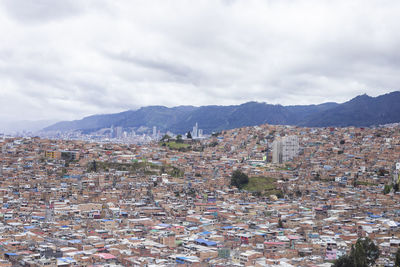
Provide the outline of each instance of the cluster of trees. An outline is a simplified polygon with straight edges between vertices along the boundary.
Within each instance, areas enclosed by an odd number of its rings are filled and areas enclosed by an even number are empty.
[[[240,189],[243,188],[244,185],[248,184],[249,181],[249,177],[244,173],[239,170],[235,170],[237,171],[234,171],[231,177],[231,185],[236,187]]]
[[[351,249],[350,254],[343,256],[336,260],[333,266],[336,267],[364,267],[373,266],[380,255],[379,247],[370,239],[367,237],[365,238],[359,238],[356,243]],[[400,267],[400,247],[395,254],[394,262],[394,266]]]
[[[390,185],[388,184],[387,183],[384,187],[383,194],[386,194],[391,193],[389,192],[393,189],[394,192],[398,192],[399,190],[399,185],[398,183],[394,183]]]
[[[396,267],[399,267],[400,265],[400,248],[399,248],[396,253],[395,256],[395,262],[394,262]]]
[[[183,143],[182,135],[178,134],[176,138],[176,142],[179,143]]]
[[[363,238],[359,238],[356,243],[351,249],[350,254],[343,256],[336,260],[333,266],[336,267],[363,267],[374,266],[375,262],[379,257],[380,253],[378,246],[370,239],[367,237]]]
[[[389,185],[387,183],[384,187],[383,193],[386,194],[390,193],[392,187]]]

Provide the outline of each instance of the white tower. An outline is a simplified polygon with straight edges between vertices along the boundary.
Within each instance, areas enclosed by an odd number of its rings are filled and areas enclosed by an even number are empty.
[[[192,138],[197,138],[198,136],[198,123],[196,122],[195,126],[193,128]]]

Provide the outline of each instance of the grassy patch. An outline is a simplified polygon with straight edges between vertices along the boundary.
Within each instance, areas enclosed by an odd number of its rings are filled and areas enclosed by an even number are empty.
[[[380,184],[373,183],[362,181],[357,181],[357,185],[372,186],[377,186]]]
[[[126,171],[130,174],[158,175],[163,173],[167,173],[173,177],[179,178],[184,176],[184,171],[177,167],[170,165],[164,165],[160,166],[149,162],[142,162],[122,163],[108,162],[96,161],[95,166],[93,162],[90,162],[87,167],[87,172],[107,172],[111,170]]]
[[[172,166],[168,172],[168,174],[172,176],[173,177],[179,178],[184,176],[184,171],[174,166]]]
[[[148,173],[155,174],[158,169],[159,171],[160,167],[160,166],[146,162],[121,163],[96,161],[95,165],[96,167],[95,168],[92,161],[88,165],[88,172],[92,172],[92,171],[96,172],[107,171],[111,170],[111,169],[119,171],[127,171],[130,173],[140,173],[140,172],[144,173]]]
[[[276,179],[268,177],[250,177],[249,179],[249,183],[243,186],[243,189],[250,192],[258,192],[262,194],[263,195],[268,195],[277,194],[281,191],[277,189],[276,184]]]

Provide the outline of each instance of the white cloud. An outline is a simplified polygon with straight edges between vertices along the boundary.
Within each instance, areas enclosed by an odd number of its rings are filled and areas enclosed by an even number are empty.
[[[400,44],[400,26],[397,21],[400,5],[399,1],[327,1],[323,0],[301,1],[264,1],[259,0],[235,1],[202,0],[198,1],[116,1],[72,0],[64,1],[42,0],[38,1],[4,0],[0,7],[0,32],[3,40],[0,44],[0,119],[76,119],[89,114],[115,112],[147,105],[180,105],[237,104],[252,100],[284,104],[307,104],[334,101],[343,102],[363,92],[373,96],[398,89],[400,56],[397,50]]]

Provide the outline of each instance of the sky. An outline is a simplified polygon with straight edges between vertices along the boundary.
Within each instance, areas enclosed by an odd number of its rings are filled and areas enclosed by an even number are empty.
[[[122,0],[0,0],[0,121],[25,120],[71,120],[94,114],[112,113],[152,105],[176,106],[181,105],[228,105],[254,101],[286,105],[331,102],[345,102],[360,94],[375,96],[398,90],[400,83],[400,0],[336,0],[219,0],[148,0],[144,1]]]

